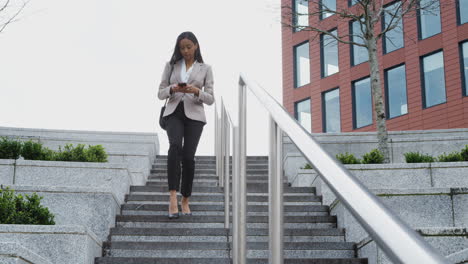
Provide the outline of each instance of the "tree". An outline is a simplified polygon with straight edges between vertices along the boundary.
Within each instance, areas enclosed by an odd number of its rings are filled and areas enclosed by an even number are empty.
[[[440,6],[439,0],[401,0],[396,2],[390,6],[384,5],[389,1],[381,0],[351,0],[353,6],[344,8],[336,8],[336,4],[332,6],[335,1],[318,0],[302,0],[308,3],[308,12],[298,12],[290,5],[282,6],[283,12],[282,25],[296,30],[316,32],[314,39],[321,35],[328,36],[341,43],[358,46],[367,49],[368,59],[370,71],[370,78],[374,112],[377,128],[378,148],[384,156],[384,162],[389,163],[390,159],[385,109],[383,100],[381,82],[379,68],[379,60],[377,51],[378,45],[378,41],[394,30],[402,30],[402,22],[404,17],[419,15],[423,13],[430,14],[439,14]],[[341,34],[326,28],[322,28],[320,24],[314,25],[300,25],[297,23],[299,16],[316,16],[322,18],[333,16],[339,20],[352,21],[358,25],[358,32],[349,32],[345,34]],[[385,22],[382,26],[384,15],[385,17]],[[338,1],[349,2],[342,0],[335,0]],[[391,37],[386,39],[392,41]]]
[[[13,5],[11,0],[0,0],[0,34],[6,27],[6,26],[15,21],[17,21],[15,19],[19,14],[25,7],[29,1],[23,1],[19,6]],[[11,10],[11,9],[15,9],[16,10]]]

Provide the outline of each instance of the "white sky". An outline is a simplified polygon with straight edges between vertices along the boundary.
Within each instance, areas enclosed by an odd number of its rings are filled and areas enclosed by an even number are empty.
[[[197,36],[205,62],[212,65],[215,78],[214,92],[217,100],[222,96],[233,118],[237,121],[238,76],[241,71],[247,73],[282,104],[280,0],[199,0],[195,1],[115,0],[31,0],[15,22],[9,25],[0,36],[0,126],[111,131],[157,132],[160,137],[161,154],[167,155],[168,141],[166,132],[160,128],[157,121],[163,101],[157,99],[157,91],[165,62],[170,59],[177,36],[184,31],[192,31]],[[266,113],[248,92],[248,155],[267,155],[268,121]],[[204,128],[196,155],[214,155],[214,106],[204,105],[208,123]]]

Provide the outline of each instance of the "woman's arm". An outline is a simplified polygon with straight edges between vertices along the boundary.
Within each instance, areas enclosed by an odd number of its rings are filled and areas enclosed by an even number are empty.
[[[212,105],[214,102],[214,98],[213,85],[214,83],[212,70],[211,66],[208,66],[205,82],[205,85],[203,90],[201,89],[200,88],[198,97],[195,93],[195,98],[197,98],[198,102],[204,103],[208,105]]]
[[[158,93],[158,97],[160,100],[164,100],[174,95],[174,91],[172,94],[171,92],[171,88],[175,85],[171,85],[169,84],[169,80],[171,72],[171,66],[169,62],[167,62],[164,69],[159,87]]]

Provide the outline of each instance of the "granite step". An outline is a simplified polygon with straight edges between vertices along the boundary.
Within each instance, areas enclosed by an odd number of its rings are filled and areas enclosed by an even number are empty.
[[[227,258],[144,258],[108,257],[103,258],[96,258],[96,264],[189,264],[231,264],[231,260]],[[368,264],[367,259],[335,258],[332,259],[328,258],[300,259],[289,259],[284,259],[284,264]],[[247,259],[247,264],[269,264],[268,259]]]
[[[268,175],[268,169],[246,169],[247,176],[248,175]],[[216,169],[212,168],[205,168],[203,169],[195,169],[195,173],[198,174],[216,175]],[[158,168],[156,169],[151,169],[150,172],[151,174],[166,173],[167,173],[167,168]]]
[[[166,184],[166,186],[130,186],[130,192],[142,191],[143,192],[168,192],[168,188]],[[287,185],[283,188],[284,193],[298,193],[311,194],[315,194],[316,191],[315,187],[291,187]],[[220,187],[213,187],[193,186],[192,191],[194,193],[224,193],[224,190]],[[268,193],[268,186],[262,185],[247,185],[247,193]]]
[[[264,164],[258,163],[260,164],[247,164],[246,169],[249,170],[261,169],[266,170],[268,169],[268,164]],[[195,168],[196,170],[201,169],[216,169],[216,165],[215,163],[211,164],[203,164],[195,163]],[[152,169],[167,169],[167,163],[156,163],[152,165]],[[232,164],[230,164],[230,168],[232,169]]]
[[[191,216],[183,216],[176,219],[170,219],[166,216],[139,215],[116,215],[116,222],[149,222],[147,223],[156,222],[163,223],[167,222],[174,223],[224,223],[225,219],[224,216],[213,216],[209,217],[193,215]],[[300,217],[288,216],[284,216],[284,223],[336,223],[336,216],[304,216]],[[268,216],[247,216],[246,222],[251,223],[268,223]]]
[[[167,211],[168,207],[167,201],[165,204],[149,204],[145,203],[123,204],[121,208],[123,210],[144,211]],[[329,206],[305,204],[307,205],[287,205],[283,206],[284,212],[329,212]],[[224,212],[224,203],[220,204],[213,205],[201,204],[190,204],[190,208],[193,213],[205,211],[206,212]],[[247,205],[247,212],[268,212],[268,204],[264,205]]]
[[[168,194],[126,194],[125,197],[125,201],[168,201]],[[293,196],[288,195],[284,195],[283,200],[285,202],[321,202],[321,197],[317,196],[304,195],[298,196],[297,195]],[[195,194],[190,197],[190,202],[209,201],[224,202],[224,195],[204,195],[202,194],[196,195]],[[247,201],[260,202],[267,202],[269,197],[265,195],[247,195]]]
[[[111,242],[110,249],[114,257],[159,257],[170,258],[175,256],[189,258],[203,258],[210,257],[215,258],[226,257],[231,255],[229,243],[225,242],[128,242],[124,241],[120,242]],[[354,257],[354,243],[344,242],[284,242],[284,253],[285,257],[294,258],[306,257],[311,258],[315,257],[322,258],[349,258]],[[268,258],[268,242],[247,242],[247,258]]]

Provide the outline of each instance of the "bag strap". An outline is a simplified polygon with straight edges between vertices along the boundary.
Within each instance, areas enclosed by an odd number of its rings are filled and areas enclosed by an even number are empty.
[[[168,79],[168,83],[170,83],[170,78],[172,74],[174,66],[174,65],[171,64],[171,69]],[[166,106],[168,99],[167,97],[165,103],[164,108]]]

